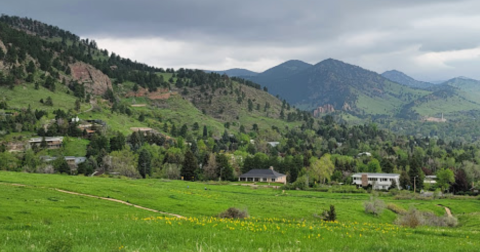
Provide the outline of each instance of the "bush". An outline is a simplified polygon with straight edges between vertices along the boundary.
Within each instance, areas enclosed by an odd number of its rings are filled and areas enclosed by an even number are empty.
[[[403,191],[399,191],[397,195],[395,195],[394,199],[399,200],[412,199],[414,198],[414,194],[408,191],[402,190]]]
[[[228,218],[239,219],[243,219],[248,217],[248,213],[247,210],[241,210],[237,208],[231,207],[230,208],[223,212],[219,214],[219,217],[222,218]]]
[[[375,216],[377,216],[381,214],[385,208],[385,204],[384,201],[378,199],[372,196],[369,201],[364,202],[365,213],[372,214]]]
[[[390,189],[389,191],[390,195],[394,196],[400,194],[400,190],[396,189]]]
[[[445,216],[438,216],[431,212],[422,212],[414,208],[412,208],[406,213],[398,216],[396,220],[395,219],[395,224],[412,228],[422,225],[428,226],[445,227],[454,227],[458,225],[458,221],[456,217],[444,215]]]
[[[412,208],[405,214],[397,217],[396,221],[395,219],[395,224],[412,228],[414,228],[420,225],[424,222],[423,217],[420,211],[419,212],[416,208]]]
[[[321,218],[325,221],[335,221],[336,219],[336,213],[334,205],[330,205],[330,209],[328,210],[324,210],[321,216]]]
[[[297,178],[297,179],[293,184],[295,187],[300,189],[303,190],[307,188],[308,188],[307,182],[307,178],[304,174],[303,176]]]
[[[406,214],[407,212],[406,210],[395,204],[391,203],[387,204],[387,209],[388,209],[397,214]]]

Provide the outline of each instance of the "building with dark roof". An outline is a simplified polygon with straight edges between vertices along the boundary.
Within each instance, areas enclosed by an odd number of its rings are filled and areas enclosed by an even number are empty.
[[[244,174],[243,174],[239,177],[239,181],[254,182],[269,182],[282,183],[286,183],[286,175],[284,174],[279,173],[273,170],[273,166],[268,169],[253,169]]]

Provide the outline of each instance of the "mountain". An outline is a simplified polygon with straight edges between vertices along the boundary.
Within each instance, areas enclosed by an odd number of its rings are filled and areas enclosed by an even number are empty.
[[[279,90],[275,86],[277,82],[281,82],[288,78],[305,70],[313,66],[312,65],[302,61],[298,60],[290,60],[271,68],[255,76],[249,77],[244,77],[247,79],[260,84],[266,87],[271,90],[272,87],[274,91],[275,90]],[[270,91],[270,93],[275,95],[280,93]]]
[[[299,126],[311,117],[310,113],[296,110],[262,89],[259,85],[247,80],[207,73],[200,70],[183,69],[176,70],[159,68],[146,65],[99,48],[93,40],[83,39],[59,28],[26,18],[0,16],[0,117],[6,114],[15,114],[22,115],[18,124],[13,120],[7,125],[0,122],[0,145],[7,138],[11,138],[10,132],[22,132],[23,140],[31,136],[46,134],[50,136],[72,136],[67,122],[76,117],[87,120],[99,119],[106,122],[110,130],[108,134],[119,132],[128,136],[137,128],[150,128],[156,132],[174,138],[180,136],[191,140],[202,134],[200,126],[205,126],[205,134],[217,140],[228,130],[229,134],[251,133],[261,138],[273,141],[286,127],[279,128],[277,133],[271,133],[272,125],[287,125],[291,128]],[[69,151],[68,155],[86,155],[84,150],[78,154]],[[55,118],[63,118],[52,125],[47,125]],[[48,128],[47,132],[35,130]],[[180,135],[180,128],[192,130],[183,130]]]
[[[393,115],[399,106],[412,100],[420,97],[425,92],[420,90],[415,90],[409,87],[393,82],[374,72],[333,59],[327,59],[315,65],[303,64],[291,71],[281,71],[286,67],[299,61],[290,61],[271,69],[252,78],[253,81],[267,87],[270,93],[277,94],[291,103],[302,109],[309,110],[315,109],[323,113],[325,110],[329,112],[340,110],[349,111],[360,115],[367,114],[386,114]],[[271,73],[279,72],[277,75]]]
[[[467,99],[474,102],[480,103],[480,81],[478,80],[473,79],[465,77],[457,77],[452,79],[451,79],[442,83],[442,84],[439,85],[445,85],[456,88],[460,91],[462,96],[463,96]]]
[[[288,77],[299,73],[306,69],[310,68],[312,65],[302,61],[298,60],[290,60],[271,68],[259,74],[258,74],[255,78],[251,79],[255,81],[260,80],[264,81],[269,80],[276,80],[283,79]]]
[[[258,75],[258,73],[246,69],[234,68],[235,69],[231,69],[222,71],[215,71],[205,70],[205,72],[210,73],[210,72],[215,73],[222,75],[225,74],[229,76],[230,77],[249,77]]]
[[[430,87],[435,84],[427,82],[420,81],[416,80],[400,71],[395,70],[391,70],[383,73],[381,75],[386,78],[394,82],[395,82],[408,86],[418,88],[422,88],[424,89]]]

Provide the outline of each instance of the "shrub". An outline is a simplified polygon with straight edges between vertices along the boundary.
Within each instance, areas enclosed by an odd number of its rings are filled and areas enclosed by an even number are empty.
[[[393,203],[389,203],[388,205],[387,203],[387,209],[388,209],[397,214],[406,214],[407,212],[406,210],[399,206]]]
[[[237,208],[231,207],[225,211],[219,214],[219,217],[222,218],[228,218],[239,219],[243,219],[248,217],[248,213],[247,210],[241,210]]]
[[[456,217],[444,215],[445,216],[438,216],[431,212],[422,212],[414,208],[412,208],[406,213],[398,216],[396,220],[395,219],[395,224],[412,228],[422,225],[428,226],[445,227],[454,227],[458,225],[458,221]]]
[[[397,195],[395,195],[394,199],[399,200],[412,199],[414,198],[414,194],[408,191],[402,190],[403,191],[399,191]]]
[[[321,217],[325,221],[335,221],[336,219],[336,213],[334,205],[330,205],[330,209],[328,210],[324,210]]]
[[[441,194],[441,190],[442,189],[438,188],[434,191],[433,195],[433,199],[437,199],[441,197],[442,193]]]
[[[380,200],[375,197],[371,196],[369,201],[364,202],[364,204],[365,212],[377,216],[381,214],[385,208],[385,204],[384,201]]]
[[[395,219],[395,224],[412,228],[414,228],[422,224],[423,222],[423,217],[420,211],[419,211],[415,208],[411,208],[406,214],[398,216],[396,220]]]
[[[293,184],[295,187],[300,189],[303,190],[307,188],[308,188],[307,182],[307,178],[304,174],[303,176],[297,178],[297,179]]]
[[[394,189],[390,189],[389,191],[390,195],[394,196],[399,194],[400,192],[401,191],[395,188]]]

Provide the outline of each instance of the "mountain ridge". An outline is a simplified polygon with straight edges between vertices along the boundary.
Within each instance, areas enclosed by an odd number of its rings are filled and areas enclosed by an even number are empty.
[[[390,70],[381,74],[381,75],[390,80],[404,85],[417,88],[421,88],[425,89],[430,87],[434,85],[433,83],[426,82],[417,80],[411,77],[400,71],[396,70]]]

